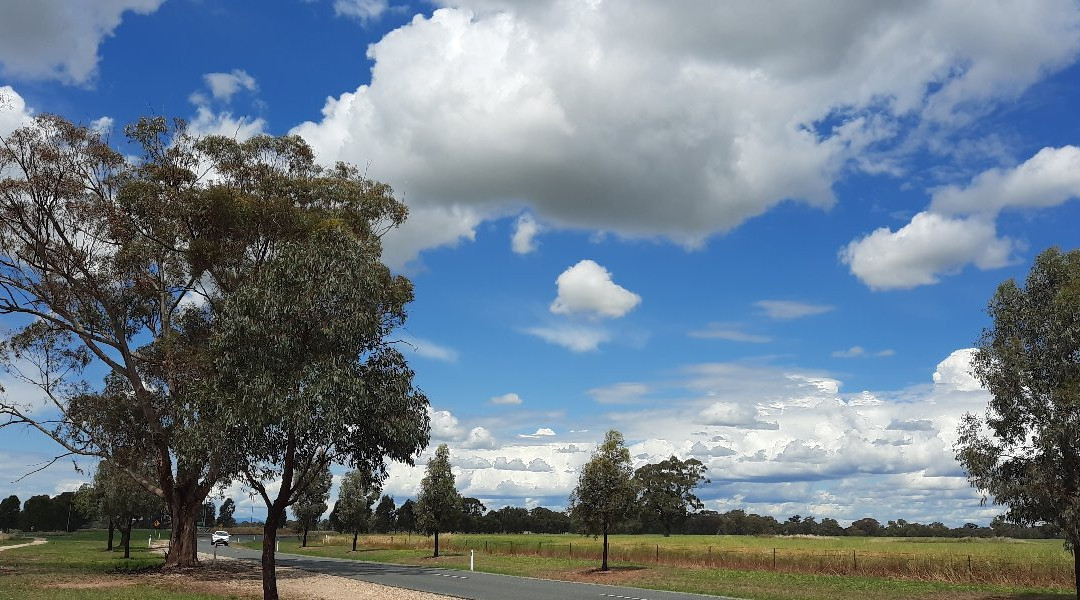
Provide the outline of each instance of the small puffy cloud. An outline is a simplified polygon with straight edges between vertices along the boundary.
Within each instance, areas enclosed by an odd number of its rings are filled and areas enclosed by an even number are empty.
[[[453,440],[458,439],[462,436],[463,432],[458,419],[450,411],[442,410],[435,410],[429,406],[428,409],[431,427],[431,438],[441,440]]]
[[[355,19],[366,25],[373,21],[377,21],[389,8],[389,4],[388,0],[334,0],[333,8],[336,16],[341,16]]]
[[[754,407],[728,402],[715,402],[701,411],[696,422],[701,425],[744,428],[749,429],[777,429],[778,425],[774,422],[765,422],[758,418],[758,411]]]
[[[458,352],[451,348],[440,345],[432,341],[412,336],[404,336],[401,341],[404,351],[415,355],[421,357],[448,363],[455,363],[458,359]]]
[[[736,328],[717,323],[711,323],[706,328],[689,332],[690,337],[705,339],[722,339],[732,341],[750,343],[766,343],[772,341],[770,337],[743,332]]]
[[[626,382],[628,383],[620,383],[608,386],[589,389],[587,393],[592,397],[594,401],[600,404],[631,404],[639,402],[643,400],[645,395],[649,392],[649,388],[646,384]]]
[[[518,438],[532,439],[536,439],[555,436],[556,434],[552,429],[548,428],[538,428],[535,433],[531,434],[518,434]]]
[[[981,217],[957,218],[929,212],[920,212],[905,226],[894,232],[884,227],[850,243],[840,251],[841,262],[849,266],[851,273],[873,290],[907,289],[922,285],[937,283],[940,275],[956,273],[970,262],[984,270],[1006,266],[1011,263],[1016,243],[1010,239],[997,237],[996,228],[992,221]]]
[[[856,345],[846,350],[840,350],[832,352],[830,356],[837,358],[854,358],[866,356],[866,350],[860,346]]]
[[[471,449],[492,449],[496,446],[496,442],[492,433],[487,429],[483,427],[473,427],[470,431],[466,440],[460,445],[464,448]]]
[[[496,396],[490,399],[490,403],[497,405],[519,405],[523,402],[517,393],[508,393],[502,395]]]
[[[887,430],[908,431],[937,431],[932,421],[925,419],[893,419],[886,428]]]
[[[95,76],[99,59],[98,50],[104,39],[113,35],[127,12],[144,15],[154,13],[164,0],[99,0],[91,2],[69,2],[65,0],[36,0],[34,1],[5,3],[0,24],[0,75],[29,79],[54,79],[66,84],[86,84]]]
[[[511,239],[511,247],[513,252],[519,254],[528,254],[537,250],[538,246],[535,240],[536,235],[540,232],[540,226],[532,216],[528,214],[522,214],[517,220],[515,224],[515,229]]]
[[[938,364],[933,376],[933,380],[936,385],[960,391],[977,391],[983,389],[981,384],[971,371],[971,364],[975,351],[974,347],[955,351]]]
[[[722,445],[711,447],[707,446],[698,440],[692,446],[689,452],[691,456],[702,457],[722,457],[736,455],[735,451]]]
[[[772,319],[783,320],[795,319],[824,313],[832,311],[835,307],[828,305],[812,304],[798,301],[780,300],[761,300],[754,303],[765,315]]]
[[[219,72],[203,74],[204,81],[211,92],[213,99],[227,103],[231,101],[233,95],[242,90],[253,92],[258,89],[255,79],[245,71],[241,69],[235,69],[227,73]]]
[[[458,457],[453,460],[453,464],[464,469],[477,469],[490,468],[493,466],[491,462],[481,457],[467,455],[463,457]]]
[[[610,341],[611,337],[608,332],[600,328],[577,325],[564,324],[550,327],[533,327],[523,330],[528,334],[538,337],[547,342],[561,346],[575,352],[588,352],[597,350],[600,344]]]
[[[896,354],[895,350],[891,349],[885,349],[875,353],[875,357],[890,357]]]
[[[1055,206],[1080,196],[1080,147],[1069,145],[1058,148],[1046,147],[1017,167],[1010,169],[993,168],[978,174],[967,187],[949,186],[934,190],[930,210],[935,212],[953,214],[976,214],[983,213],[993,215],[1006,208],[1039,208]]]
[[[618,318],[624,316],[641,302],[641,297],[614,283],[610,273],[603,267],[591,260],[586,259],[567,269],[557,279],[558,295],[550,307],[551,312],[559,314],[583,314],[595,317]]]

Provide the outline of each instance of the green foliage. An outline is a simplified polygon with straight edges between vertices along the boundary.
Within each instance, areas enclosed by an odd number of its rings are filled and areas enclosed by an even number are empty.
[[[992,395],[985,416],[966,414],[959,429],[956,455],[973,486],[992,496],[994,502],[1007,507],[1006,519],[1023,524],[1046,522],[1059,526],[1073,550],[1080,546],[1080,249],[1064,253],[1053,247],[1037,255],[1023,288],[1011,279],[1000,285],[987,308],[994,325],[984,330],[972,363],[973,373]]]
[[[354,533],[366,533],[372,525],[372,506],[379,497],[381,490],[381,486],[372,474],[357,470],[352,470],[346,474],[342,481],[335,507],[335,513],[343,531]]]
[[[670,535],[674,526],[687,517],[690,508],[699,510],[704,507],[697,496],[693,494],[693,489],[702,483],[710,483],[703,475],[707,469],[701,462],[693,458],[683,461],[672,455],[671,457],[658,463],[647,464],[637,469],[634,474],[634,483],[640,494],[639,501],[641,510],[647,517],[657,520],[663,525],[665,535]]]
[[[6,532],[10,530],[18,527],[20,518],[21,508],[21,502],[17,495],[11,495],[0,502],[0,531]]]
[[[236,525],[236,521],[234,515],[236,508],[235,501],[231,498],[226,498],[218,510],[217,524],[222,527],[228,528]]]
[[[303,531],[305,543],[308,531],[318,526],[319,520],[328,508],[327,501],[329,497],[329,491],[332,485],[332,477],[328,466],[320,470],[310,485],[300,492],[292,509],[298,531]]]
[[[452,530],[461,516],[462,504],[462,497],[456,489],[455,480],[451,467],[447,444],[440,444],[432,458],[428,462],[425,476],[422,480],[416,503],[417,526],[422,530],[434,533],[436,537],[435,556],[439,556],[437,541],[439,532]]]
[[[395,516],[394,520],[398,530],[412,533],[418,531],[415,502],[408,498],[395,512]]]
[[[372,530],[378,533],[386,533],[394,530],[396,523],[396,507],[393,497],[388,495],[383,495],[376,508],[374,514],[374,520]]]
[[[622,433],[610,429],[587,463],[582,467],[577,486],[570,497],[569,508],[572,524],[581,532],[595,536],[609,533],[613,527],[633,512],[636,504],[637,494],[629,451],[625,446]]]

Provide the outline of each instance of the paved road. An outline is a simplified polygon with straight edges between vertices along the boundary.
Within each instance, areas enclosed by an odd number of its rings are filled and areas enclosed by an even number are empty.
[[[355,560],[307,556],[277,553],[277,564],[322,573],[353,578],[379,584],[435,593],[473,600],[669,600],[716,600],[721,597],[592,584],[555,581],[466,571],[415,566],[392,565]],[[220,547],[217,556],[259,560],[260,553],[256,550],[234,547]],[[199,539],[199,552],[214,553],[208,539]]]

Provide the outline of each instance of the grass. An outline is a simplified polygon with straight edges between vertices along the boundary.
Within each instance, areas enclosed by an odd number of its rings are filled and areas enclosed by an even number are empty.
[[[46,544],[13,549],[0,552],[0,598],[18,598],[22,600],[84,599],[105,600],[133,599],[144,600],[200,600],[217,599],[223,596],[185,590],[180,583],[142,575],[154,572],[163,564],[163,556],[148,550],[146,540],[150,532],[133,532],[131,559],[123,559],[123,552],[104,552],[106,532],[85,531],[50,538]],[[142,543],[136,543],[141,537]]]
[[[658,546],[661,557],[689,555],[711,546],[714,558],[733,551],[773,551],[803,556],[814,553],[865,553],[868,561],[873,553],[888,554],[910,552],[940,558],[972,555],[986,561],[1046,560],[1071,566],[1071,558],[1056,541],[1021,542],[1004,540],[974,541],[923,541],[916,539],[857,538],[852,539],[721,536],[612,536],[612,573],[597,573],[598,561],[592,553],[601,546],[590,538],[562,535],[475,536],[445,535],[440,537],[441,558],[431,559],[430,538],[419,536],[393,536],[363,536],[357,553],[351,553],[351,536],[329,536],[309,534],[309,548],[300,550],[298,541],[289,536],[281,540],[281,552],[460,569],[468,569],[468,548],[476,548],[477,569],[494,573],[622,585],[645,588],[722,595],[756,599],[793,598],[808,600],[857,596],[863,600],[911,598],[945,599],[1008,598],[1021,599],[1074,597],[1071,578],[1067,585],[1013,584],[997,582],[960,582],[928,577],[900,579],[854,573],[830,574],[766,568],[750,569],[720,565],[655,563]],[[245,542],[244,547],[259,548],[259,543]],[[652,551],[642,560],[645,546]],[[514,543],[514,554],[509,553],[510,542]],[[486,540],[489,552],[482,550]],[[572,543],[574,558],[568,552]]]

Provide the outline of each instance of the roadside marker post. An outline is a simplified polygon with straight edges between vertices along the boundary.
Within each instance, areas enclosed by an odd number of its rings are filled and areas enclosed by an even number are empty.
[[[470,571],[474,571],[474,560],[475,550],[470,550]]]
[[[152,536],[148,538],[148,548],[151,548],[152,546],[152,540],[153,540]]]

